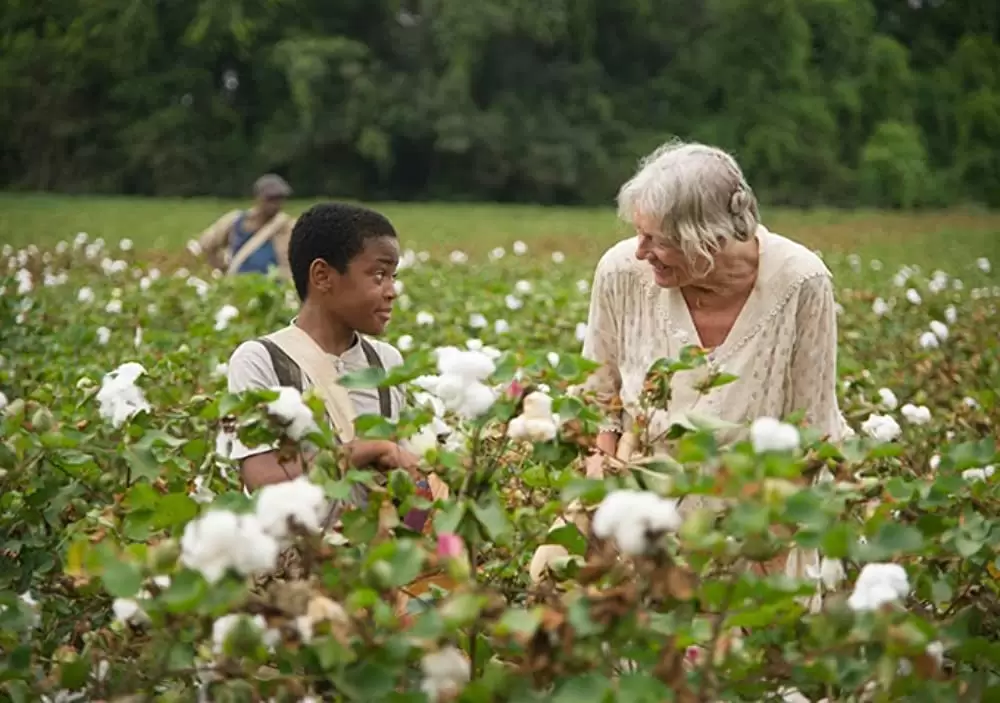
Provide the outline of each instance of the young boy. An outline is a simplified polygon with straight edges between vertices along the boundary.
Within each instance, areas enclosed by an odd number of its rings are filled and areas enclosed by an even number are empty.
[[[292,278],[302,305],[297,316],[287,328],[257,340],[244,342],[235,350],[228,364],[228,386],[230,393],[292,385],[302,390],[315,386],[327,409],[327,419],[332,422],[352,466],[385,471],[400,468],[415,472],[418,458],[391,441],[358,439],[353,436],[353,416],[380,413],[395,421],[405,398],[399,389],[345,389],[335,382],[338,377],[371,366],[392,367],[402,363],[400,352],[391,345],[361,335],[382,335],[389,321],[396,294],[394,284],[400,252],[396,231],[387,218],[367,208],[343,203],[318,204],[300,216],[290,236],[289,257]],[[281,463],[273,446],[248,448],[237,443],[231,458],[240,461],[242,481],[248,490],[296,478],[304,472],[300,461]]]

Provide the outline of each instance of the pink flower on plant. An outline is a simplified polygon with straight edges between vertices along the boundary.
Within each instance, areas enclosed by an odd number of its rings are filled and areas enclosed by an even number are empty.
[[[455,534],[451,533],[445,533],[438,536],[437,547],[437,556],[442,559],[455,558],[461,558],[464,553],[464,544],[462,538]]]
[[[524,386],[515,378],[510,384],[507,389],[507,394],[510,398],[515,399],[519,399],[522,395],[524,391]]]

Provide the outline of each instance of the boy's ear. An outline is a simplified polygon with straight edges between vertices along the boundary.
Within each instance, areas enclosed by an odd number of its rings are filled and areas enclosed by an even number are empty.
[[[338,274],[327,262],[322,259],[316,259],[310,264],[309,271],[309,279],[311,287],[315,290],[323,294],[328,293],[335,284],[335,280]]]

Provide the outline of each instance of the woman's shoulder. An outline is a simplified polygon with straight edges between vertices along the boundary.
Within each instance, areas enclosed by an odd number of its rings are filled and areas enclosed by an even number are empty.
[[[799,285],[807,280],[819,277],[832,277],[831,273],[819,255],[805,246],[779,234],[768,231],[765,236],[766,240],[765,258],[766,264],[765,278],[780,287]]]
[[[595,278],[618,277],[622,275],[632,275],[643,271],[644,262],[637,259],[635,255],[637,246],[636,237],[631,237],[618,242],[607,250],[599,259],[596,269]]]

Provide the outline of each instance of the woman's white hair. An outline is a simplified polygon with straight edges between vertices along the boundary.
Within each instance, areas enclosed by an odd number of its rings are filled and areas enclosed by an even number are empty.
[[[693,267],[701,260],[710,271],[716,254],[729,240],[746,241],[753,236],[759,223],[759,212],[756,199],[737,161],[723,150],[702,144],[673,141],[663,145],[642,160],[637,172],[619,191],[617,200],[619,217],[630,224],[639,216],[652,218],[659,224],[661,232],[669,242],[679,247]]]

